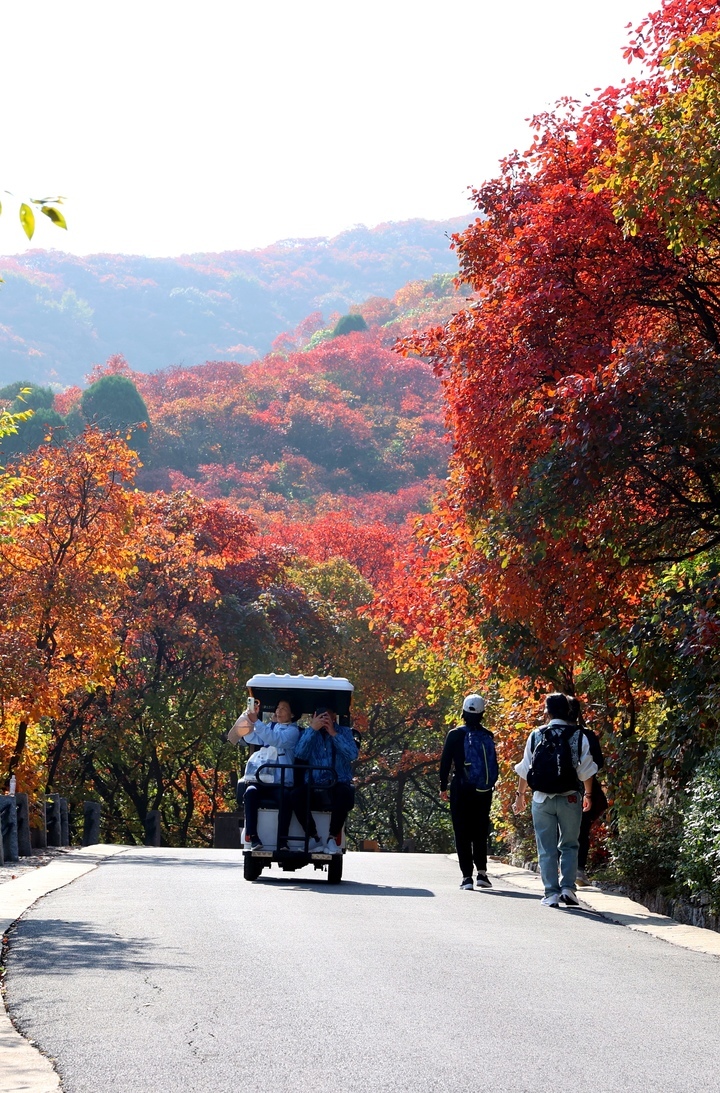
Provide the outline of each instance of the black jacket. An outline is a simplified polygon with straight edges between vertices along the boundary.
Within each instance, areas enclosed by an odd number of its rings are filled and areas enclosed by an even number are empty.
[[[595,732],[583,726],[582,731],[587,739],[591,756],[598,766],[598,771],[602,769],[604,765],[604,758],[598,737]]]
[[[460,778],[464,775],[465,763],[465,739],[466,729],[462,727],[457,727],[447,732],[440,763],[440,786],[441,792],[446,791],[451,770],[454,765],[454,778]]]

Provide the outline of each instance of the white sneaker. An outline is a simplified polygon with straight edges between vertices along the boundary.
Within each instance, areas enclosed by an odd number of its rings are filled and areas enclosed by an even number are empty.
[[[541,905],[555,908],[559,908],[560,899],[560,895],[557,893],[551,893],[550,895],[544,896],[541,900]]]
[[[335,838],[330,838],[327,843],[326,852],[330,854],[341,854],[342,852],[341,848],[336,842]]]
[[[326,853],[326,844],[318,838],[311,838],[309,841],[309,853]]]
[[[576,878],[576,882],[578,886],[585,887],[590,886],[591,883],[586,873],[582,870],[578,870]]]
[[[560,897],[568,907],[580,907],[579,901],[575,892],[568,888],[563,888]]]

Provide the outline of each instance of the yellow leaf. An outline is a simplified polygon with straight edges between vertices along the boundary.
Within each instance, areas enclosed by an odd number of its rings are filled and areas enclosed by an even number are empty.
[[[33,212],[29,205],[22,203],[19,212],[20,221],[27,237],[30,241],[33,236],[35,228],[35,217]]]
[[[43,206],[41,211],[45,215],[57,226],[64,229],[67,229],[67,225],[64,216],[59,210],[52,206]]]

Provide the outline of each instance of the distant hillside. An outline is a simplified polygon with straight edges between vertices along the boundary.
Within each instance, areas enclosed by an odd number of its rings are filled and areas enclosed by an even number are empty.
[[[451,274],[435,274],[430,280],[409,282],[389,298],[373,297],[331,328],[321,328],[316,313],[276,340],[274,351],[251,363],[215,361],[185,368],[176,366],[148,374],[132,369],[119,354],[94,369],[89,388],[71,387],[55,395],[49,387],[35,387],[18,400],[19,381],[0,389],[0,408],[33,409],[33,415],[0,443],[0,464],[6,465],[42,443],[64,444],[91,422],[130,437],[144,464],[137,483],[145,491],[187,490],[207,499],[222,498],[254,518],[258,525],[323,519],[330,511],[344,511],[346,522],[363,525],[368,521],[397,526],[410,514],[422,511],[446,474],[448,453],[441,382],[426,361],[393,351],[399,337],[443,322],[466,305],[466,290],[456,288]]]
[[[465,226],[466,217],[445,221],[412,220],[373,228],[357,227],[332,239],[286,240],[261,250],[194,255],[163,259],[116,255],[98,255],[82,258],[57,252],[36,251],[14,258],[0,258],[0,271],[6,283],[0,287],[0,386],[19,379],[64,385],[81,383],[93,364],[120,353],[136,371],[148,373],[174,365],[190,367],[208,360],[248,362],[266,353],[279,333],[293,329],[310,313],[320,311],[325,320],[373,296],[390,297],[407,282],[431,278],[432,274],[454,272],[457,265],[447,236]]]

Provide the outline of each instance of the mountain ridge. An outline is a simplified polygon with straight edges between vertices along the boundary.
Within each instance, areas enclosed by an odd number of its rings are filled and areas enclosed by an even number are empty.
[[[191,366],[209,360],[234,360],[245,364],[269,351],[275,338],[318,311],[328,320],[373,296],[390,297],[408,281],[427,279],[436,273],[454,273],[458,266],[447,237],[467,224],[466,216],[441,221],[415,220],[388,223],[371,229],[358,225],[330,238],[288,239],[255,250],[199,253],[171,258],[100,254],[80,257],[57,251],[31,251],[24,255],[0,259],[0,271],[5,280],[0,297],[0,385],[20,379],[62,387],[82,382],[95,363],[120,352],[136,370],[150,373],[174,365]]]

